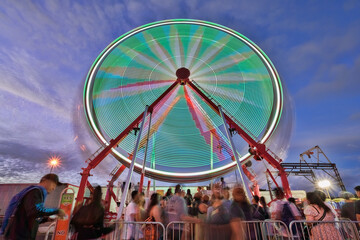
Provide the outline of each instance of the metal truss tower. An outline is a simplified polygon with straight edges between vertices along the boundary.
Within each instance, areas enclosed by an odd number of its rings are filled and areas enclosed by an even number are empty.
[[[315,175],[314,170],[320,170],[327,174],[334,182],[338,184],[338,185],[342,191],[346,191],[345,185],[344,185],[341,177],[338,171],[335,163],[332,163],[319,146],[316,146],[300,154],[300,158],[299,163],[281,163],[281,166],[284,168],[287,175],[303,176],[316,186],[318,179]],[[304,156],[308,156],[308,160],[305,159]]]

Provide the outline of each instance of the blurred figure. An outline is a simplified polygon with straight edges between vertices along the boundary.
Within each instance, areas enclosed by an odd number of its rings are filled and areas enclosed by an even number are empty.
[[[313,192],[309,192],[306,196],[309,204],[304,211],[307,221],[335,221],[335,216],[330,209],[322,200],[317,193]],[[335,224],[329,223],[322,223],[320,224],[313,224],[310,232],[311,234],[311,239],[335,240],[342,239],[341,234],[335,226]]]
[[[211,204],[210,199],[208,195],[203,195],[202,198],[202,202],[208,206],[212,205]]]
[[[343,198],[345,199],[345,203],[342,205],[341,210],[341,217],[344,218],[350,219],[352,221],[358,221],[356,220],[355,207],[355,202],[351,200],[350,201],[350,196],[348,194],[344,194]]]
[[[260,203],[262,206],[264,210],[265,216],[264,214],[265,219],[270,219],[270,216],[267,204],[265,199],[266,198],[262,196],[261,198],[260,196]]]
[[[322,191],[317,190],[313,192],[318,195],[321,200],[323,201],[326,206],[328,206],[328,207],[334,215],[336,220],[338,220],[339,215],[331,204],[325,201],[327,197],[326,198],[326,194]]]
[[[164,223],[164,219],[162,218],[163,214],[162,211],[163,211],[160,206],[160,200],[159,202],[160,196],[158,193],[153,193],[150,198],[150,202],[148,207],[147,210],[147,216],[153,219],[151,221]]]
[[[197,192],[202,194],[202,187],[200,186],[197,187]]]
[[[60,209],[46,208],[43,206],[47,195],[55,190],[56,186],[61,185],[56,174],[47,174],[41,178],[40,183],[35,186],[31,186],[23,190],[14,196],[11,200],[4,217],[1,230],[1,234],[4,234],[5,239],[35,239],[39,224],[46,221],[45,217],[56,214],[61,218],[65,217],[64,211]]]
[[[223,195],[224,199],[223,200],[223,204],[226,208],[229,212],[230,210],[231,205],[232,201],[231,203],[230,198],[229,188],[227,187],[223,189]]]
[[[355,212],[357,221],[360,221],[360,200],[357,200],[355,203]],[[354,189],[358,198],[360,198],[360,184],[358,187],[357,185]],[[359,225],[360,227],[360,222]]]
[[[148,222],[157,222],[164,223],[164,221],[162,215],[162,210],[159,204],[159,201],[160,197],[158,193],[153,193],[150,198],[150,202],[146,212],[148,217],[145,221]],[[151,225],[145,225],[142,230],[143,230],[144,238],[146,240],[155,240],[160,239],[163,233],[159,231],[161,230],[156,226],[154,225],[149,224]]]
[[[140,182],[136,182],[138,183],[134,186],[134,190],[136,191],[139,191],[140,186]]]
[[[270,209],[271,219],[276,220],[278,220],[284,222],[287,227],[289,228],[292,221],[301,219],[301,213],[300,213],[295,205],[291,204],[285,199],[285,195],[282,188],[278,187],[274,189],[274,194],[276,198],[272,203],[271,202]],[[290,230],[294,233],[298,234],[297,228],[294,224]],[[285,230],[285,226],[282,226],[281,230],[283,234],[283,236],[287,236],[287,231]]]
[[[135,222],[137,219],[139,215],[138,205],[139,201],[139,196],[138,191],[132,191],[131,196],[132,199],[128,206],[126,207],[125,212],[125,219],[123,219],[127,222]],[[125,231],[126,232],[126,236],[123,236],[123,239],[134,239],[135,237],[136,231],[135,226],[131,224],[128,224],[124,227],[126,228],[123,232]]]
[[[147,217],[147,212],[145,208],[145,194],[143,192],[139,192],[141,193],[138,193],[138,201],[136,203],[138,207],[138,211],[136,217],[136,221],[145,221],[145,220]]]
[[[305,215],[303,215],[303,212],[296,203],[296,202],[295,198],[291,197],[289,198],[288,199],[289,204],[290,204],[294,205],[297,209],[301,216],[301,218],[305,218]]]
[[[221,185],[221,189],[223,189],[227,188],[227,186],[226,182],[225,182],[223,177],[221,177],[220,181]]]
[[[227,208],[223,205],[223,197],[221,193],[221,185],[219,184],[214,184],[213,192],[214,200],[210,210],[209,211],[207,217],[207,222],[211,224],[228,224],[230,219],[229,216],[229,212]]]
[[[279,188],[275,188],[274,192],[276,199],[276,200],[272,202],[270,207],[271,219],[284,221],[283,222],[288,226],[289,226],[290,222],[294,220],[299,220],[301,219],[301,215],[296,206],[292,204],[288,204],[290,203],[285,199],[285,195],[282,189],[283,188],[277,187]]]
[[[207,239],[230,239],[231,235],[231,230],[229,225],[230,221],[230,217],[228,209],[223,205],[223,197],[221,193],[221,184],[214,184],[213,190],[212,190],[214,198],[213,202],[207,214],[207,223],[210,224],[207,234]]]
[[[181,197],[181,189],[179,183],[175,188],[175,195],[170,198],[167,202],[166,206],[166,210],[168,217],[168,222],[179,221],[187,220],[186,219],[187,214],[188,216],[186,204],[184,198]],[[175,224],[168,227],[172,230],[170,230],[170,236],[174,236],[173,240],[180,240],[183,230],[182,226],[179,225],[179,224]]]
[[[187,192],[185,196],[186,205],[189,207],[190,207],[193,200],[193,199],[190,189],[187,189]]]
[[[243,210],[243,206],[248,204],[242,204],[247,201],[246,198],[244,190],[242,187],[236,186],[238,187],[234,187],[232,194],[233,198],[233,201],[230,208],[230,212],[231,220],[230,224],[232,232],[232,239],[246,239],[244,226],[243,221],[246,220],[245,215]]]
[[[197,193],[195,193],[193,201],[191,205],[191,208],[189,208],[189,215],[196,217],[198,216],[199,211],[199,207],[202,202],[201,199],[201,195],[198,191]]]
[[[167,199],[167,200],[171,198],[173,194],[172,193],[172,189],[170,188],[169,187],[165,195],[165,196]]]
[[[102,198],[102,194],[101,187],[97,186],[94,190],[90,204],[81,207],[74,215],[70,223],[74,226],[75,230],[72,239],[95,239],[105,235],[109,233],[114,230],[114,226],[110,227],[104,227],[104,214],[105,210],[101,203]]]
[[[163,196],[160,201],[160,207],[163,209],[165,209],[167,201],[167,197]]]
[[[183,199],[184,198],[185,201],[185,197],[186,195],[184,190],[182,190],[180,195]]]
[[[260,200],[259,196],[255,195],[254,195],[252,200],[253,212],[253,219],[256,220],[265,220],[265,214],[264,209],[260,206],[259,202]]]
[[[233,190],[233,202],[231,206],[230,211],[233,219],[234,218],[240,218],[244,220],[249,221],[253,220],[253,208],[248,199],[246,196],[245,191],[242,187],[235,187]]]

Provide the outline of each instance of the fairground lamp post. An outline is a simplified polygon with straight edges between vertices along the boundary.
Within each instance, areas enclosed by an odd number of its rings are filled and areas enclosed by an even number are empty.
[[[60,158],[58,157],[51,157],[48,162],[48,164],[50,167],[50,173],[52,173],[53,168],[58,166],[60,163]]]
[[[323,189],[325,189],[329,198],[330,199],[331,199],[328,189],[331,185],[330,181],[325,179],[326,180],[322,180],[318,182],[318,186]]]

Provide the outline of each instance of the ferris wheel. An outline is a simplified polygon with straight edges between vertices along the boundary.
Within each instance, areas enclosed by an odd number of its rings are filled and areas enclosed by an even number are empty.
[[[260,159],[265,159],[274,167],[280,169],[280,164],[267,151],[265,144],[276,131],[283,109],[283,90],[279,76],[274,66],[264,52],[249,39],[233,30],[217,24],[196,20],[167,20],[144,25],[121,36],[109,45],[96,59],[87,75],[84,92],[85,113],[90,127],[97,139],[106,148],[95,161],[89,164],[88,171],[95,167],[109,152],[126,166],[130,166],[137,172],[152,178],[170,182],[194,182],[206,180],[222,175],[246,163],[254,155]],[[287,184],[286,176],[281,176],[283,183]]]

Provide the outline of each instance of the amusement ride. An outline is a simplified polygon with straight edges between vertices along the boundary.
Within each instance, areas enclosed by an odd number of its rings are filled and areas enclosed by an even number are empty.
[[[205,21],[180,19],[155,22],[137,28],[119,37],[103,50],[92,65],[86,78],[83,97],[86,119],[97,140],[102,146],[87,162],[87,167],[83,171],[76,203],[82,204],[86,187],[92,188],[88,180],[91,171],[111,153],[120,163],[113,171],[106,198],[107,203],[116,196],[112,191],[113,183],[128,166],[129,170],[119,212],[124,208],[125,200],[133,172],[141,174],[140,188],[142,188],[144,177],[169,182],[191,183],[213,179],[235,170],[239,172],[242,184],[247,188],[249,194],[259,194],[259,188],[256,177],[248,168],[253,160],[257,162],[262,161],[276,170],[287,198],[291,195],[287,175],[281,164],[282,160],[266,147],[277,130],[284,108],[284,94],[280,77],[271,61],[259,47],[246,37],[229,28]],[[245,180],[251,182],[251,186],[247,186]]]

